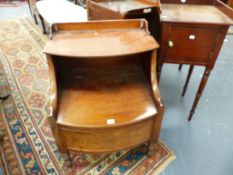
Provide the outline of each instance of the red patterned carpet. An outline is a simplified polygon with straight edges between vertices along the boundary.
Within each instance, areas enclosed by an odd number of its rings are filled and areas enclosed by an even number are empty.
[[[148,158],[145,154],[145,144],[135,149],[101,155],[85,154],[83,155],[72,153],[72,159],[74,166],[70,168],[65,167],[63,159],[57,149],[47,118],[50,109],[48,92],[49,84],[49,78],[46,60],[42,50],[47,38],[40,33],[42,32],[27,19],[4,21],[0,22],[0,96],[11,95],[8,99],[0,102],[0,126],[3,130],[4,137],[0,144],[0,165],[4,168],[5,174],[61,174],[98,175],[111,174],[115,175],[128,174],[140,175],[147,174],[159,174],[175,157],[171,150],[164,144],[160,142],[158,150],[152,157]]]

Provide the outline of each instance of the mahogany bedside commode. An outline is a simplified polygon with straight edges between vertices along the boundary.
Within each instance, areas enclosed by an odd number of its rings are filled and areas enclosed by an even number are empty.
[[[45,51],[49,67],[51,85],[50,90],[52,110],[49,119],[59,150],[66,155],[71,150],[75,151],[96,152],[111,152],[119,150],[132,148],[144,143],[148,143],[148,149],[147,154],[151,155],[156,148],[159,137],[164,108],[161,99],[158,88],[156,74],[156,53],[159,46],[152,36],[148,32],[146,20],[118,20],[116,21],[102,21],[82,23],[76,23],[58,24],[54,26],[55,31],[52,38],[45,47]]]

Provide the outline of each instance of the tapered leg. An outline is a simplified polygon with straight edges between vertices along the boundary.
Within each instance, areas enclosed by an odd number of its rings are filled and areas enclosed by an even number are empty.
[[[35,24],[39,24],[38,23],[36,15],[33,15],[35,23]]]
[[[38,25],[38,23],[35,13],[34,15],[34,10],[31,9],[33,8],[32,5],[31,6],[30,1],[28,0],[28,4],[30,11],[30,12],[33,17],[36,25],[37,23]]]
[[[72,167],[72,163],[69,152],[65,152],[67,153],[62,153],[62,156],[67,167]]]
[[[71,159],[70,154],[65,144],[65,142],[60,140],[61,137],[62,139],[62,135],[60,135],[58,130],[54,132],[56,132],[56,134],[54,135],[59,151],[60,151],[65,162],[66,166],[70,167],[72,166],[72,162]]]
[[[29,0],[28,1],[27,0],[30,11],[31,15],[33,15],[32,8]]]
[[[0,142],[3,138],[4,134],[3,135],[3,131],[4,130],[0,129]]]
[[[195,111],[197,105],[204,89],[209,77],[211,70],[210,70],[206,68],[200,84],[199,87],[198,91],[193,104],[192,108],[190,112],[190,114],[188,118],[188,121],[191,121],[193,115]]]
[[[8,94],[4,96],[0,96],[0,100],[5,100],[11,95]]]
[[[147,152],[147,156],[150,157],[156,152],[158,147],[158,143],[154,141],[155,142],[150,141],[148,144]]]
[[[151,131],[151,140],[150,140],[148,145],[147,156],[149,156],[149,157],[153,155],[156,151],[158,147],[158,143],[162,121],[164,113],[164,106],[159,106],[157,107],[158,109],[158,114],[154,117],[154,121]]]
[[[163,65],[162,63],[159,63],[157,67],[157,79],[158,83],[159,83],[162,69]]]
[[[178,70],[181,71],[183,64],[179,64]]]
[[[190,65],[189,72],[188,71],[188,76],[187,76],[185,84],[183,88],[182,96],[184,96],[186,92],[190,78],[192,74],[194,66],[192,65]]]
[[[62,155],[63,158],[65,162],[66,166],[71,167],[72,165],[72,164],[69,151],[68,151],[65,140],[64,139],[62,140],[60,139],[64,138],[58,127],[57,122],[56,124],[56,120],[54,116],[49,116],[48,119],[50,125],[54,136],[55,137],[55,141],[57,145],[58,149]]]
[[[4,134],[2,129],[0,127],[0,142],[3,138]],[[7,94],[9,95],[1,96],[0,95],[0,100],[5,100],[11,95]]]
[[[43,33],[46,34],[47,34],[44,20],[42,16],[40,14],[39,16],[43,30]]]

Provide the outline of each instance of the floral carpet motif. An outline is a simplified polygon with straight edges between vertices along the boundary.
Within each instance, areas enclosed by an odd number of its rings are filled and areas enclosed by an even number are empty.
[[[22,18],[15,20],[9,20],[0,22],[0,96],[11,95],[8,99],[0,102],[0,128],[3,129],[4,137],[0,144],[0,164],[4,169],[4,174],[28,174],[33,175],[42,174],[57,175],[55,174],[86,175],[111,175],[132,174],[136,175],[151,174],[159,174],[175,156],[169,148],[160,141],[158,150],[153,156],[149,158],[145,156],[146,146],[144,145],[134,149],[101,155],[72,153],[73,168],[66,167],[62,158],[58,150],[47,119],[49,111],[49,98],[48,94],[49,84],[49,74],[45,56],[43,53],[43,47],[47,39],[35,25],[28,19]]]

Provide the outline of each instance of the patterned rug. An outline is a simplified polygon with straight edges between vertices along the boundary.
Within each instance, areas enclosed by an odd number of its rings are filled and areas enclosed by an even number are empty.
[[[137,148],[113,153],[109,155],[105,154],[100,155],[88,154],[81,155],[73,152],[71,155],[74,167],[70,168],[65,167],[63,159],[59,153],[46,117],[49,112],[49,98],[48,94],[49,82],[48,70],[44,54],[42,50],[47,38],[41,34],[41,31],[28,19],[21,18],[16,20],[9,20],[0,22],[0,97],[10,93],[11,95],[8,99],[0,102],[0,126],[3,130],[4,134],[4,138],[0,143],[0,166],[4,167],[5,174],[29,174],[33,175],[40,174],[49,174],[54,175],[58,174],[85,175],[111,175],[132,174],[136,175],[151,174],[159,174],[175,157],[171,150],[164,144],[160,141],[158,152],[149,158],[145,156],[146,147],[143,145]]]

